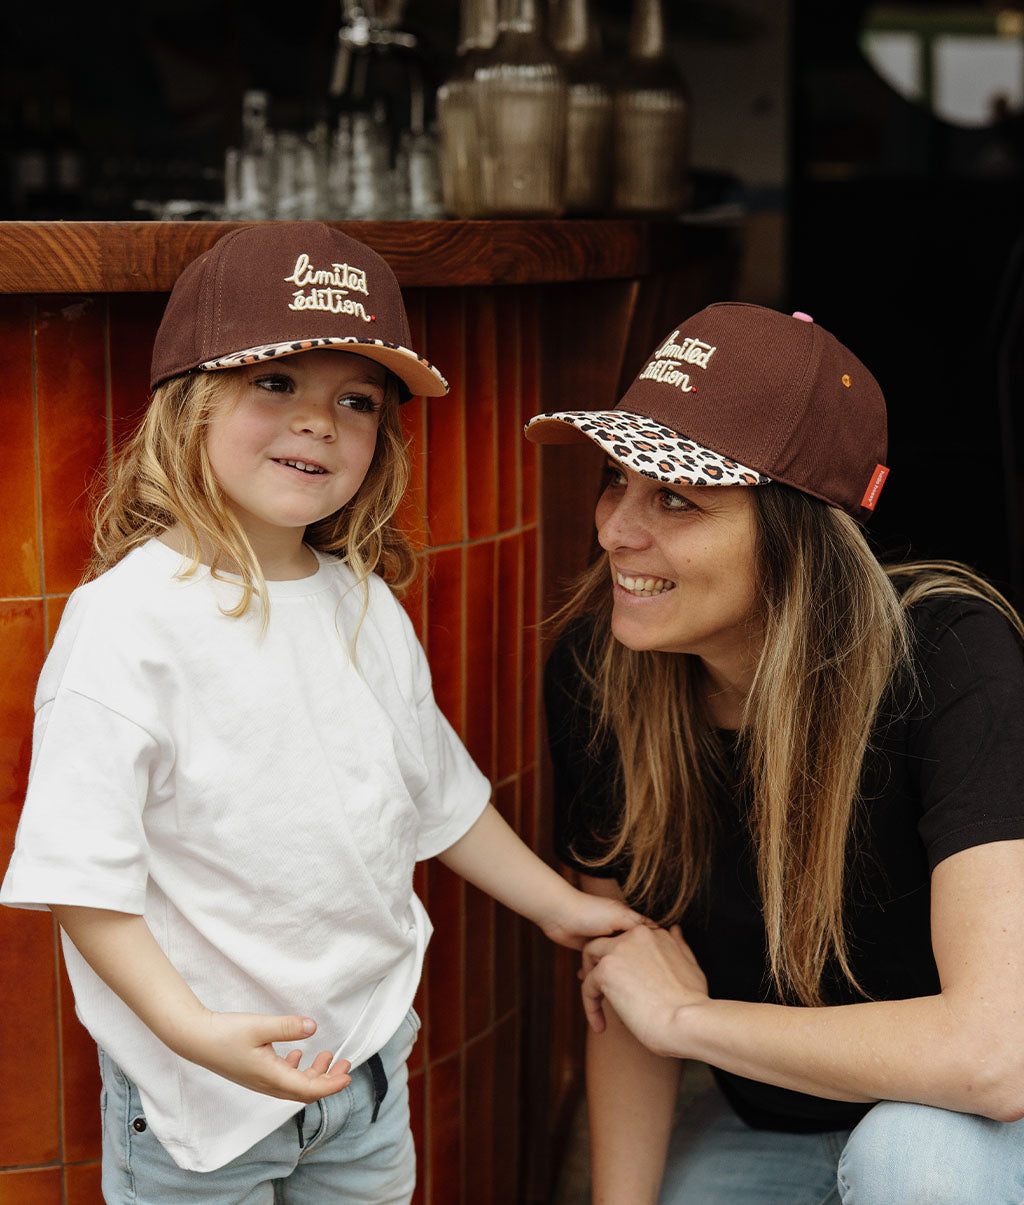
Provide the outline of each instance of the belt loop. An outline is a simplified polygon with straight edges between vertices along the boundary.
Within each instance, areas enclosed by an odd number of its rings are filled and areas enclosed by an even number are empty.
[[[373,1110],[370,1124],[376,1122],[380,1106],[388,1091],[388,1082],[379,1053],[374,1053],[366,1062],[371,1075],[373,1086]]]

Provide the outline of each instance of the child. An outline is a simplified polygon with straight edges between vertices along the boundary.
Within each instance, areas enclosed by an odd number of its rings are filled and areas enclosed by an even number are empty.
[[[98,1043],[103,1079],[103,1190],[107,1202],[325,1200],[407,1201],[415,1183],[404,1066],[419,1024],[411,1008],[431,925],[411,886],[415,861],[434,856],[569,947],[638,922],[626,905],[580,894],[526,848],[488,802],[490,789],[434,703],[426,661],[408,620],[378,572],[400,587],[412,576],[412,551],[391,521],[408,475],[396,406],[412,393],[440,397],[448,388],[438,371],[414,352],[398,283],[379,255],[324,223],[258,224],[231,231],[183,272],[171,295],[153,350],[151,406],[119,459],[98,515],[92,578],[72,594],[39,681],[30,785],[0,903],[55,912],[80,1017]]]

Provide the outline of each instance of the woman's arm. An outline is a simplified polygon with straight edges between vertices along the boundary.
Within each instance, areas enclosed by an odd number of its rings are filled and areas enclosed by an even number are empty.
[[[678,932],[637,930],[617,939],[600,939],[587,946],[588,959],[599,959],[584,982],[584,998],[594,1026],[601,1029],[601,998],[607,999],[642,1042],[657,1053],[700,1059],[736,1074],[799,1091],[839,1100],[905,1100],[1012,1122],[1024,1116],[1024,840],[979,845],[946,858],[932,874],[932,944],[942,990],[936,996],[812,1009],[709,999],[698,965]]]
[[[345,1088],[351,1081],[348,1062],[341,1061],[328,1072],[332,1052],[320,1052],[306,1070],[299,1070],[301,1052],[294,1050],[283,1058],[273,1050],[273,1042],[296,1042],[311,1036],[317,1028],[312,1018],[213,1012],[203,1006],[167,958],[141,916],[100,909],[52,905],[53,914],[87,963],[161,1041],[177,1054],[243,1086],[274,1097],[309,1103]]]
[[[554,942],[579,950],[591,936],[618,932],[644,922],[644,918],[628,908],[621,898],[596,897],[577,890],[528,848],[492,805],[488,805],[465,835],[437,857],[456,873],[503,904],[537,924]]]
[[[611,1009],[605,1009],[606,1027],[599,1033],[592,1031],[587,1034],[586,1077],[593,1204],[601,1205],[654,1205],[660,1189],[682,1064],[678,1059],[656,1055],[639,1043]],[[615,881],[581,875],[584,892],[621,900],[621,893]]]

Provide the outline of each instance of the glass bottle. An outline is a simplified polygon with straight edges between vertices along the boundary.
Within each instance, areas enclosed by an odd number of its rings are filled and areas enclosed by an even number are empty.
[[[627,64],[615,96],[614,165],[613,209],[620,214],[677,214],[685,208],[691,194],[688,176],[689,156],[690,104],[688,89],[682,75],[667,54],[662,0],[633,0]]]
[[[444,212],[452,218],[476,217],[481,211],[482,205],[479,168],[479,135],[475,86],[475,71],[481,53],[493,45],[496,37],[497,0],[462,0],[460,11],[460,34],[455,67],[437,91],[436,106],[440,152],[440,170]]]
[[[558,217],[564,212],[564,173],[567,99],[567,81],[557,55],[543,35],[537,0],[501,0],[495,44],[480,56],[474,74],[479,130],[482,217]]]
[[[601,58],[599,33],[591,14],[589,0],[561,0],[552,29],[552,40],[561,57],[568,84],[565,183],[565,207],[568,214],[593,215],[607,213],[611,206],[613,95],[606,67]]]

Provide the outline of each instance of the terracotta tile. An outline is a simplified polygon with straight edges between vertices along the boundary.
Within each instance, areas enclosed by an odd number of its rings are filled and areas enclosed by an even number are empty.
[[[522,711],[520,765],[525,767],[533,764],[536,754],[537,728],[540,710],[538,695],[538,656],[539,634],[537,629],[538,611],[538,564],[536,527],[530,527],[523,531],[522,540],[523,564],[522,617],[522,686],[521,705]]]
[[[90,509],[93,495],[105,471],[107,452],[106,360],[105,343],[106,329],[104,308],[99,298],[54,296],[39,299],[36,318],[37,398],[42,519],[44,582],[46,593],[67,593],[79,582],[91,548]]]
[[[493,1186],[488,1205],[513,1205],[520,1200],[520,1178],[525,1161],[525,1153],[520,1151],[520,1103],[519,1064],[521,1047],[517,1017],[513,1016],[496,1028],[494,1042],[494,1070],[495,1084],[500,1086],[494,1097],[494,1109]]]
[[[75,1015],[73,993],[61,957],[59,980],[60,1004],[60,1037],[63,1079],[63,1148],[65,1161],[75,1163],[99,1159],[101,1154],[100,1097],[101,1084],[98,1065],[96,1044]]]
[[[441,369],[451,387],[448,396],[430,399],[427,403],[426,513],[431,546],[451,545],[464,539],[465,433],[464,389],[462,363],[464,335],[461,292],[447,290],[432,300],[427,317],[428,345],[427,356],[434,364],[447,366]]]
[[[521,931],[528,925],[508,908],[495,904],[494,917],[494,946],[495,954],[492,965],[494,985],[495,1017],[501,1017],[521,1006],[523,990],[519,962]],[[498,787],[495,798],[496,808],[514,828],[518,828],[517,804],[519,787],[518,780],[509,780]]]
[[[499,530],[506,531],[516,528],[519,523],[520,466],[523,446],[526,442],[522,432],[519,376],[521,351],[520,342],[518,289],[495,289],[496,325],[499,333],[497,367],[497,441],[500,452],[497,467],[498,489],[497,497]]]
[[[465,1201],[470,1202],[492,1202],[494,1185],[493,1164],[495,1095],[496,1097],[494,1035],[489,1033],[467,1046],[465,1054],[465,1111]],[[497,1092],[505,1091],[502,1084]]]
[[[110,382],[113,444],[116,448],[133,431],[144,414],[149,398],[149,373],[154,338],[166,304],[167,294],[140,293],[111,295],[108,300]]]
[[[62,1178],[61,1168],[32,1168],[21,1170],[8,1170],[0,1172],[0,1205],[63,1205]]]
[[[465,667],[466,689],[466,745],[471,755],[485,775],[493,779],[495,773],[494,740],[496,664],[496,609],[495,545],[492,541],[468,546],[466,550],[466,654]]]
[[[524,290],[524,299],[522,304],[521,335],[520,430],[531,417],[543,410],[539,400],[538,295],[536,289]],[[525,525],[535,522],[537,517],[537,446],[522,436],[520,442],[520,522]]]
[[[417,556],[417,576],[410,582],[401,598],[401,604],[408,615],[418,639],[423,643],[425,628],[425,587],[424,582],[427,566],[427,558],[423,556]]]
[[[464,889],[462,880],[434,858],[428,864],[428,885],[426,906],[434,928],[425,963],[425,983],[429,998],[430,1023],[426,1044],[426,1055],[431,1066],[457,1049],[464,1039],[463,1004],[463,988],[465,969],[463,930]]]
[[[465,889],[465,993],[464,1006],[466,1036],[471,1040],[493,1022],[494,1015],[494,982],[493,965],[495,954],[494,912],[496,905],[491,897],[466,883]]]
[[[416,1184],[410,1205],[424,1205],[426,1198],[425,1184],[430,1164],[429,1150],[425,1132],[425,1102],[426,1082],[424,1074],[410,1074],[409,1089],[410,1118],[416,1153],[417,1167]]]
[[[409,538],[418,551],[428,544],[426,520],[426,407],[429,403],[424,399],[414,397],[400,407],[399,414],[403,434],[407,442],[410,468],[410,481],[396,515],[396,522]]]
[[[497,758],[496,777],[498,781],[516,772],[520,762],[521,696],[522,589],[521,539],[516,535],[503,537],[498,544],[498,571],[496,632],[501,633],[501,639],[497,642],[496,665]]]
[[[51,647],[69,597],[68,595],[45,598],[45,614],[47,651]]]
[[[428,1130],[430,1137],[430,1163],[427,1182],[427,1198],[429,1205],[472,1205],[462,1192],[462,1092],[461,1058],[457,1055],[431,1066],[428,1082]]]
[[[496,456],[505,451],[497,446],[497,381],[496,360],[499,353],[496,335],[496,318],[493,298],[488,291],[472,291],[468,294],[465,318],[465,388],[467,476],[466,485],[468,538],[473,539],[495,534],[498,528]]]
[[[426,650],[430,664],[436,701],[456,731],[464,737],[463,620],[463,548],[453,548],[430,554],[428,561]]]
[[[36,470],[36,450],[32,368],[32,304],[29,298],[5,297],[0,300],[0,378],[4,383],[3,413],[5,446],[18,455],[7,455],[0,479],[0,513],[4,516],[0,528],[0,598],[16,598],[40,595],[42,591]]]
[[[69,1166],[65,1167],[65,1205],[102,1205],[101,1178],[101,1165],[97,1162]]]
[[[44,609],[42,600],[0,601],[0,665],[4,666],[3,685],[0,695],[0,856],[5,867],[13,845],[13,836],[25,791],[30,761],[35,687],[45,654]]]
[[[6,991],[0,1027],[0,1137],[0,1167],[48,1163],[60,1158],[60,1115],[58,1055],[57,987],[55,982],[53,921],[50,913],[0,908],[0,947],[4,952],[4,981],[9,985],[17,984],[17,991]]]

